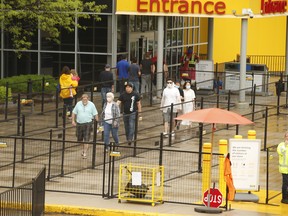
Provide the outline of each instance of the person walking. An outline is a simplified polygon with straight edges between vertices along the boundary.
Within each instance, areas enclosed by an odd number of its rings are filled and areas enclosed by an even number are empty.
[[[285,132],[284,142],[282,142],[278,145],[277,150],[277,152],[279,156],[279,171],[282,175],[282,198],[281,203],[288,204],[288,131]]]
[[[141,94],[149,93],[151,90],[152,77],[154,77],[155,68],[153,63],[151,59],[150,58],[150,54],[148,51],[145,55],[145,58],[141,61],[140,65],[141,73]]]
[[[105,102],[106,104],[106,96],[108,92],[114,92],[114,88],[113,73],[111,71],[111,66],[108,64],[105,65],[105,70],[100,73],[99,78],[99,79],[101,83],[101,91],[102,105],[102,109],[104,105]]]
[[[104,131],[104,139],[105,149],[107,153],[108,151],[108,147],[110,143],[110,133],[111,131],[116,147],[120,144],[119,143],[118,131],[120,120],[120,110],[118,105],[114,100],[114,95],[112,92],[108,92],[106,96],[106,103],[104,104],[103,109],[101,115],[101,119],[103,123]]]
[[[128,83],[125,87],[125,92],[120,95],[117,102],[119,106],[123,103],[123,109],[124,111],[123,118],[125,130],[126,139],[128,143],[128,145],[132,145],[131,144],[134,139],[135,135],[135,123],[137,119],[136,118],[136,112],[140,113],[138,115],[139,119],[141,118],[140,114],[142,109],[141,104],[141,98],[139,94],[134,91],[133,90],[133,86],[134,87],[132,83]]]
[[[178,89],[174,87],[173,79],[169,78],[167,80],[167,85],[163,92],[160,107],[160,111],[161,109],[163,113],[164,125],[164,131],[163,133],[164,137],[168,137],[169,127],[170,121],[172,116],[173,120],[176,116],[176,113],[181,111],[181,99],[180,94]],[[173,104],[173,113],[171,110],[171,104]],[[175,134],[173,130],[171,136],[175,136]],[[175,128],[175,125],[172,127]]]
[[[135,57],[132,59],[132,63],[129,68],[128,81],[129,82],[133,84],[134,86],[134,91],[137,93],[139,93],[139,84],[140,86],[139,79],[140,75],[141,77],[140,67],[137,63],[137,59]]]
[[[183,106],[183,114],[185,114],[193,111],[194,109],[195,111],[195,93],[193,89],[191,89],[191,83],[189,82],[185,82],[183,88],[184,97]],[[192,124],[192,122],[187,120],[183,120],[181,123],[181,125],[188,126],[186,127],[191,128]]]
[[[67,115],[69,119],[71,119],[73,106],[73,98],[76,94],[76,88],[78,85],[78,81],[76,80],[72,80],[71,72],[69,67],[68,66],[64,66],[62,69],[62,73],[59,79],[60,91],[60,96],[63,100],[64,104],[64,107],[66,111],[66,115]]]
[[[116,68],[117,68],[117,72],[119,83],[119,91],[121,95],[124,91],[125,84],[128,80],[128,70],[130,65],[129,64],[127,60],[127,56],[125,55],[123,55],[121,60],[117,63]]]
[[[77,103],[72,112],[72,125],[77,127],[76,128],[76,134],[78,143],[80,141],[89,142],[92,130],[93,130],[93,120],[99,121],[98,120],[98,112],[96,107],[93,102],[89,101],[89,98],[87,94],[83,94],[81,98],[81,101],[77,102]],[[81,154],[84,160],[87,158],[87,153],[89,146],[89,144],[83,144],[83,149]]]

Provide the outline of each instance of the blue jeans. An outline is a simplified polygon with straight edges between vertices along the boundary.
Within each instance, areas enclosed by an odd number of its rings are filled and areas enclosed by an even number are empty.
[[[124,124],[126,137],[127,141],[132,141],[134,139],[135,127],[136,116],[136,112],[134,112],[130,114],[124,114],[123,117]]]
[[[104,105],[104,104],[106,101],[106,95],[107,93],[112,91],[113,90],[109,87],[102,87],[101,90],[102,104],[102,109]]]
[[[113,124],[109,124],[104,121],[103,123],[104,129],[104,143],[106,147],[110,144],[110,131],[112,132],[112,136],[114,140],[116,145],[119,145],[118,130],[118,126],[117,128],[113,128],[112,125]]]

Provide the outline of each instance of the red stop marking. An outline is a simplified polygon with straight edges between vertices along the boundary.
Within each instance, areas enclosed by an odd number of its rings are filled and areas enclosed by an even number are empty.
[[[209,190],[206,190],[203,195],[203,202],[205,206],[214,208],[218,208],[222,203],[222,199],[223,197],[221,192],[216,188],[210,188],[210,192],[209,194]],[[208,194],[210,198],[209,200],[211,201],[208,203]]]

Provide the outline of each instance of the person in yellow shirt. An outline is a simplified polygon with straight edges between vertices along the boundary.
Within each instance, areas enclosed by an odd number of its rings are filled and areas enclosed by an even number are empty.
[[[68,66],[64,66],[62,70],[62,74],[59,79],[60,89],[60,96],[63,100],[64,104],[64,106],[66,109],[68,118],[71,119],[73,104],[73,98],[76,94],[76,88],[78,85],[78,81],[76,80],[72,80],[71,72],[69,67]]]
[[[277,152],[279,156],[279,171],[282,175],[282,198],[281,203],[283,203],[288,204],[288,131],[286,131],[285,134],[285,140],[279,144],[277,148]]]

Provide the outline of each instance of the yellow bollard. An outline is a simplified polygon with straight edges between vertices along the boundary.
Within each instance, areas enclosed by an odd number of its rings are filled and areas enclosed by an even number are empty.
[[[226,194],[226,183],[224,179],[224,164],[225,156],[227,155],[228,149],[227,147],[228,141],[224,139],[220,139],[222,140],[219,140],[219,153],[224,155],[220,155],[219,158],[219,188],[224,198]]]
[[[234,138],[237,139],[242,139],[242,135],[234,135]]]
[[[212,147],[211,143],[204,143],[203,146],[203,150],[202,148],[203,153],[207,153],[208,154],[203,154],[203,158],[202,177],[202,193],[203,195],[205,191],[210,188],[211,168],[211,153]]]
[[[256,139],[256,131],[254,130],[248,130],[248,139]]]

